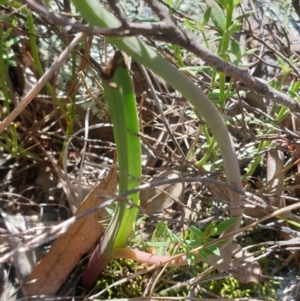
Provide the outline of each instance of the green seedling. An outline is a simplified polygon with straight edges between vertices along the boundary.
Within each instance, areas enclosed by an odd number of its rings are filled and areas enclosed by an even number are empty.
[[[226,220],[219,223],[215,221],[208,225],[204,231],[201,230],[194,226],[189,227],[186,237],[183,241],[183,250],[187,255],[187,262],[189,265],[197,260],[197,256],[191,252],[195,248],[201,245],[205,245],[205,244],[213,241],[215,239],[212,237],[219,235],[223,233],[233,225],[237,222],[238,218],[231,218]],[[219,247],[227,242],[224,241],[214,245],[208,247],[199,251],[199,255],[205,260],[207,261],[209,256],[212,255],[220,256],[220,252]]]
[[[112,123],[117,152],[117,158],[119,170],[119,194],[132,189],[140,185],[141,171],[141,146],[138,134],[139,130],[134,90],[122,53],[117,51],[111,63],[102,75],[102,82],[104,89],[104,96],[107,101]],[[128,205],[128,202],[120,201],[116,204],[115,212],[102,239],[100,244],[92,256],[88,267],[83,276],[83,285],[88,287],[90,283],[94,283],[98,274],[112,258],[115,250],[126,246],[137,216],[139,203],[139,192],[127,196],[132,205]],[[101,261],[97,260],[101,257]]]

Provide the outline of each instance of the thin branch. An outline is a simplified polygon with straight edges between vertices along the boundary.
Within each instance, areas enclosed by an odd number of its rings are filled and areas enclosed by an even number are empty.
[[[33,0],[21,0],[21,2],[27,5],[27,7],[36,12],[39,13],[44,16],[49,20],[51,20],[53,23],[58,24],[64,26],[70,25],[70,19],[67,17],[56,12],[49,8],[41,2]]]
[[[114,28],[102,28],[90,26],[78,23],[74,23],[70,22],[70,24],[65,28],[68,30],[73,30],[85,32],[87,34],[92,35],[115,36],[125,37],[128,36],[135,36],[139,35],[150,36],[156,35],[159,32],[164,32],[166,27],[163,22],[151,23],[138,23],[128,22],[120,27]]]
[[[61,14],[50,9],[50,8],[43,4],[33,0],[20,0],[26,4],[28,8],[42,15],[55,24],[57,24],[65,27],[68,32],[74,30],[84,32],[89,35],[117,36],[123,37],[124,36],[131,36],[140,35],[151,36],[164,31],[166,26],[164,22],[150,23],[137,23],[126,21],[123,16],[120,20],[122,22],[122,26],[115,28],[102,28],[90,26],[73,21],[69,18]]]

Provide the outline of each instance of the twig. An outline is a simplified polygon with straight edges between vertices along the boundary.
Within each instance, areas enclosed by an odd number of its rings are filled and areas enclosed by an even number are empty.
[[[84,32],[89,35],[117,36],[123,37],[125,36],[146,35],[144,36],[154,35],[161,31],[162,33],[165,29],[165,25],[164,22],[150,23],[136,23],[128,21],[122,17],[120,20],[122,24],[120,27],[114,28],[102,28],[90,26],[76,22],[72,21],[71,19],[52,10],[50,8],[43,4],[33,0],[22,0],[21,2],[27,4],[27,7],[38,13],[39,13],[54,23],[65,27],[67,31],[77,30],[76,31]]]

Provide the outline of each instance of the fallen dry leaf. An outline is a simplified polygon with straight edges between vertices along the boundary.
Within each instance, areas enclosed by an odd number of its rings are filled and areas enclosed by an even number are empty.
[[[152,187],[141,191],[140,194],[141,207],[145,210],[147,214],[151,214],[161,212],[165,209],[170,207],[174,202],[174,200],[179,198],[182,194],[184,188],[184,184],[179,182],[180,183],[172,184],[173,185],[168,184],[162,185],[158,187]],[[163,172],[153,179],[157,181],[160,179],[174,179],[180,177],[180,172],[172,170],[168,170]]]
[[[30,275],[24,287],[24,291],[27,296],[47,294],[55,294],[83,255],[90,250],[105,230],[101,222],[108,216],[105,207],[92,213],[77,221],[62,235],[56,240],[51,249],[35,268]],[[105,178],[98,185],[94,187],[79,207],[75,215],[77,215],[99,204],[104,200],[98,197],[104,195],[114,195],[118,180],[117,172],[116,168],[112,168]]]

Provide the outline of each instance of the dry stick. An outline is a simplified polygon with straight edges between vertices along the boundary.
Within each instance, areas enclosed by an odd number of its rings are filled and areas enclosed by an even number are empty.
[[[14,121],[15,119],[25,108],[39,92],[50,79],[54,73],[58,71],[59,69],[64,63],[70,54],[77,45],[84,39],[85,35],[84,33],[78,33],[75,37],[58,58],[44,74],[38,81],[29,91],[23,98],[18,106],[0,123],[0,134],[8,127],[10,123]]]
[[[101,28],[87,25],[72,21],[69,17],[63,15],[51,9],[44,4],[39,2],[35,0],[20,0],[24,3],[32,10],[44,16],[49,20],[56,24],[63,26],[68,30],[74,30],[84,32],[88,35],[118,36],[122,37],[143,35],[148,36],[157,34],[159,32],[163,32],[166,25],[164,22],[146,23],[124,22],[121,27],[113,28]],[[126,21],[124,18],[121,19]]]

